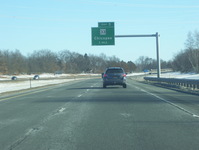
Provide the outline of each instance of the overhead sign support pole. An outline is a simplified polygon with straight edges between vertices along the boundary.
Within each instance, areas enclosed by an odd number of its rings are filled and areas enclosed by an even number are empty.
[[[157,78],[160,78],[161,72],[161,66],[159,54],[159,36],[157,31],[156,33],[156,44],[157,58]]]
[[[159,55],[159,35],[157,31],[156,34],[146,35],[115,35],[115,38],[132,37],[156,37],[156,46],[157,60],[157,78],[160,78],[161,72],[160,58]]]

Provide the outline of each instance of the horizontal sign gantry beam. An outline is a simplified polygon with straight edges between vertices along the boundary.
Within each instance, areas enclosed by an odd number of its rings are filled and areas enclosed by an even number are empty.
[[[158,35],[156,34],[152,34],[148,35],[115,35],[115,38],[119,38],[122,37],[120,38],[125,37],[156,37]]]

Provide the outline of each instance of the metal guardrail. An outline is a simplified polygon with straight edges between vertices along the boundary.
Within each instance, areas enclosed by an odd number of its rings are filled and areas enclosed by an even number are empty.
[[[192,88],[194,90],[199,89],[199,80],[195,79],[184,79],[168,78],[161,78],[149,77],[145,77],[143,78],[147,81],[151,81],[161,83],[166,83],[171,85],[175,85],[182,86],[188,88]]]

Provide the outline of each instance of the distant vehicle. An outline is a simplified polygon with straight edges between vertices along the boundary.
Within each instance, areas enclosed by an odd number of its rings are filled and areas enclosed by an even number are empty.
[[[18,77],[14,76],[10,79],[13,80],[17,80],[17,78]]]
[[[101,75],[103,75],[103,88],[106,88],[106,86],[111,85],[120,85],[124,87],[122,88],[126,88],[127,87],[126,80],[126,74],[123,68],[119,67],[111,67],[107,68],[105,72]]]
[[[35,75],[33,78],[34,80],[38,80],[40,78],[39,75]]]
[[[143,71],[144,73],[148,73],[150,71],[148,69],[144,69]]]

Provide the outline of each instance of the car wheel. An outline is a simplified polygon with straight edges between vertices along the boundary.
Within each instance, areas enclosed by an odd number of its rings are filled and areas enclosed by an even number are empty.
[[[127,88],[127,85],[125,84],[123,84],[123,88]]]

